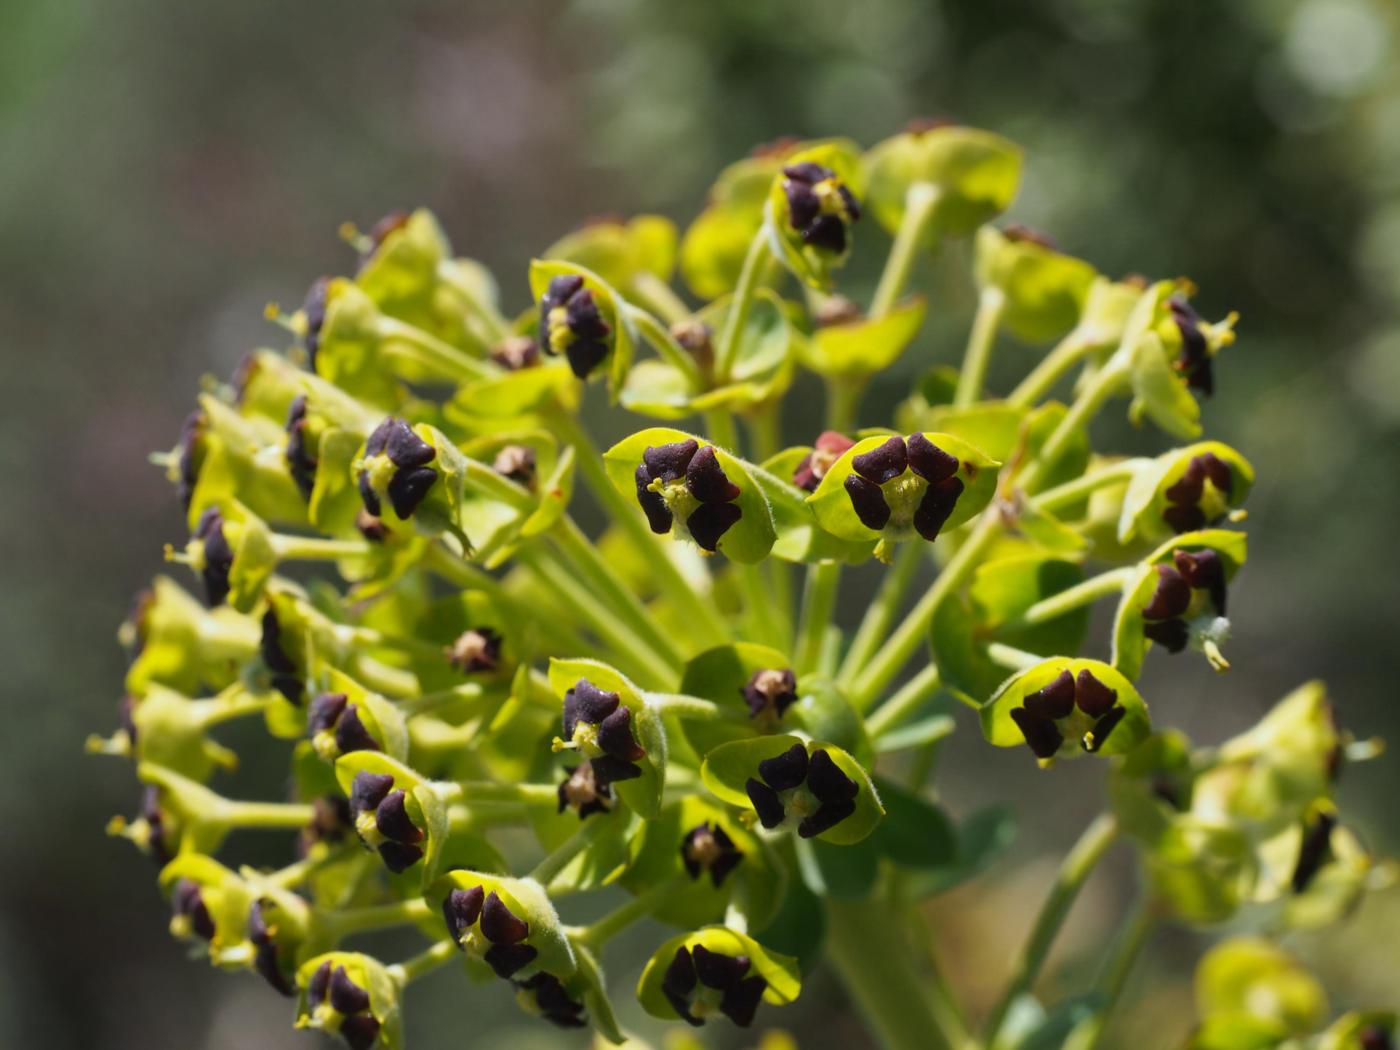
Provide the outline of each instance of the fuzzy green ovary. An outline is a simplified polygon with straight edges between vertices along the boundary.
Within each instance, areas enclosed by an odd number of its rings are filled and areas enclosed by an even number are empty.
[[[398,468],[389,458],[386,454],[381,453],[365,461],[364,466],[372,489],[383,498]]]
[[[677,523],[683,525],[694,511],[700,506],[700,501],[695,498],[686,485],[684,477],[668,483],[658,479],[650,483],[648,487],[651,491],[660,494],[668,509]]]
[[[881,486],[884,499],[890,510],[890,517],[883,531],[885,537],[898,540],[908,538],[913,534],[912,519],[928,488],[928,483],[911,470]]]
[[[355,817],[355,825],[357,833],[370,848],[376,848],[386,842],[387,838],[378,830],[376,812],[373,810],[364,810]]]
[[[825,214],[832,214],[844,219],[849,219],[848,209],[845,200],[839,192],[839,184],[835,177],[824,179],[813,185],[812,189],[818,199],[820,213]]]

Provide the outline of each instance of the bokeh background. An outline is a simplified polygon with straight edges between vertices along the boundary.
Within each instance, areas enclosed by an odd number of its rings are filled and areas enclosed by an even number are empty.
[[[1350,727],[1400,738],[1400,584],[1392,555],[1400,497],[1400,17],[1391,0],[1237,0],[1233,3],[963,0],[723,0],[673,5],[632,0],[347,3],[5,0],[0,6],[0,617],[4,697],[0,753],[0,1044],[48,1049],[306,1047],[319,1037],[291,1033],[288,1008],[251,977],[224,977],[188,960],[169,936],[148,862],[101,832],[108,815],[131,808],[131,772],[120,763],[81,755],[84,734],[113,727],[124,659],[112,636],[132,594],[160,567],[160,543],[180,533],[173,496],[145,453],[169,446],[204,374],[227,375],[248,348],[282,339],[260,316],[265,300],[297,301],[313,276],[351,265],[336,225],[423,202],[438,211],[459,250],[494,265],[513,307],[524,306],[526,259],[589,214],[654,210],[687,220],[722,164],[775,136],[845,134],[870,144],[917,116],[942,115],[1005,132],[1028,148],[1026,184],[1013,212],[1111,273],[1191,274],[1207,316],[1241,310],[1241,342],[1220,361],[1207,426],[1254,458],[1262,478],[1251,503],[1252,562],[1232,596],[1234,673],[1217,680],[1200,661],[1151,661],[1146,689],[1157,709],[1205,741],[1242,727],[1305,676],[1325,676]],[[1041,779],[1020,754],[994,754],[964,725],[939,780],[952,809],[1008,800],[1026,813],[1017,842],[997,871],[933,904],[944,967],[973,1005],[985,1005],[1059,854],[1095,808],[1101,770],[1086,762]],[[1292,943],[1326,974],[1338,1010],[1357,1003],[1400,1006],[1400,894],[1390,893],[1341,931]],[[416,1048],[579,1045],[525,1020],[502,995],[468,992],[442,974],[414,990],[410,1034]],[[1114,1045],[1172,1046],[1190,1023],[1189,973],[1204,938],[1169,930],[1131,987],[1133,1003]],[[1134,887],[1129,858],[1116,854],[1078,907],[1047,990],[1082,988]],[[947,320],[874,389],[864,418],[878,419],[928,364],[956,359],[971,297],[949,267],[934,292]],[[1342,788],[1344,812],[1375,848],[1397,852],[1400,762],[1350,768]],[[799,1007],[771,1016],[809,1046],[865,1045],[834,981],[818,975]],[[865,226],[851,280],[857,293],[883,256],[883,237]],[[1130,448],[1160,448],[1160,438],[1108,423],[1102,433]],[[1029,366],[1029,352],[1009,345],[999,354],[996,384]],[[789,416],[790,437],[808,435],[816,420]],[[623,953],[613,965],[618,988],[634,980]]]

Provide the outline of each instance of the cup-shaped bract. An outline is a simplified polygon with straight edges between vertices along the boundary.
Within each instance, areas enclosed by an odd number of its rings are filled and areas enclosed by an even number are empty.
[[[682,1019],[697,1027],[717,1013],[743,1028],[749,1026],[761,1001],[780,1006],[796,999],[802,990],[796,959],[769,951],[750,936],[724,926],[710,926],[671,938],[656,949],[643,970],[636,993],[644,1009],[653,1016],[668,1020]]]
[[[1037,236],[1015,226],[1001,230],[985,225],[976,235],[974,271],[983,295],[997,296],[999,322],[1022,342],[1038,343],[1056,339],[1068,333],[1080,320],[1090,287],[1098,274],[1089,263],[1061,252]]]

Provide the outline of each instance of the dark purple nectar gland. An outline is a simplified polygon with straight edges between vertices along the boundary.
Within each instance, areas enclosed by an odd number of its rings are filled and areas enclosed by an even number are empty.
[[[385,419],[371,434],[366,443],[365,465],[358,475],[357,484],[365,510],[376,518],[382,515],[381,493],[385,493],[397,516],[408,520],[426,496],[439,475],[435,469],[426,465],[436,457],[436,449],[419,437],[405,421],[392,416]]]
[[[808,492],[815,492],[821,481],[834,463],[855,444],[853,440],[838,431],[828,430],[821,433],[816,440],[812,449],[797,465],[792,480],[795,486]]]
[[[181,939],[199,938],[207,942],[212,941],[216,933],[216,926],[204,897],[203,890],[199,884],[187,878],[181,878],[175,884],[171,899],[172,913],[170,928],[173,935]]]
[[[1099,751],[1113,730],[1126,714],[1126,709],[1117,703],[1117,693],[1098,680],[1087,668],[1076,676],[1066,669],[1046,686],[1024,697],[1022,706],[1011,710],[1010,715],[1037,759],[1044,761],[1054,757],[1060,750],[1068,736],[1078,735],[1082,750],[1091,753]]]
[[[360,716],[358,705],[349,703],[345,693],[322,693],[313,700],[308,710],[308,729],[314,750],[323,760],[333,761],[342,755],[357,751],[381,751],[382,747],[365,725]]]
[[[527,489],[534,490],[537,474],[537,459],[534,450],[524,445],[507,445],[501,449],[493,459],[492,468],[496,473],[511,480]]]
[[[570,273],[553,278],[540,302],[539,332],[542,349],[550,355],[563,354],[576,377],[585,380],[606,358],[613,345],[613,329],[603,318],[592,290],[587,288],[582,277]]]
[[[837,256],[845,254],[849,244],[849,226],[860,219],[861,211],[858,202],[832,169],[812,162],[801,162],[784,167],[782,188],[788,203],[788,221],[806,245]]]
[[[750,718],[767,725],[775,724],[781,719],[785,712],[797,699],[795,674],[790,668],[778,669],[763,669],[755,671],[740,691],[748,708]]]
[[[354,526],[365,540],[376,545],[384,543],[390,534],[390,531],[381,518],[370,513],[362,507],[357,513]]]
[[[291,978],[292,960],[284,957],[277,940],[278,926],[268,921],[268,912],[273,906],[269,899],[264,898],[255,901],[250,908],[246,931],[249,941],[255,946],[253,968],[271,987],[284,996],[291,997],[295,995],[295,988]]]
[[[538,955],[537,949],[524,943],[529,934],[529,923],[515,915],[495,891],[486,892],[481,885],[465,889],[453,889],[444,901],[442,910],[448,933],[460,949],[488,964],[499,978],[508,979],[533,961]]]
[[[612,790],[607,783],[600,783],[595,773],[593,761],[586,760],[576,766],[565,767],[565,776],[557,788],[557,812],[562,814],[566,809],[575,809],[581,821],[594,813],[605,813],[611,810],[613,802]]]
[[[204,587],[207,602],[210,607],[217,607],[225,601],[231,588],[230,577],[235,555],[225,533],[226,521],[218,508],[210,507],[203,512],[193,533],[189,551],[191,562],[198,572]]]
[[[1181,478],[1163,492],[1167,505],[1163,513],[1163,520],[1178,534],[1203,528],[1222,519],[1229,511],[1229,500],[1234,488],[1233,474],[1228,464],[1212,452],[1205,452],[1190,459]]]
[[[1183,297],[1175,296],[1168,301],[1172,317],[1180,333],[1182,345],[1174,366],[1175,370],[1186,379],[1188,387],[1199,391],[1207,397],[1214,392],[1213,370],[1207,337],[1203,329],[1203,322],[1192,306]]]
[[[313,973],[308,986],[307,997],[308,1008],[315,1023],[326,1031],[336,1031],[352,1050],[370,1050],[378,1038],[381,1023],[371,1014],[371,1004],[368,992],[353,982],[344,966],[334,965],[329,959]]]
[[[318,459],[313,453],[313,442],[308,434],[307,399],[305,394],[296,397],[291,404],[285,428],[286,440],[284,455],[292,478],[304,498],[309,501],[314,487]]]
[[[643,770],[636,764],[646,756],[646,751],[636,740],[632,726],[633,711],[621,703],[620,693],[600,690],[586,679],[581,679],[565,694],[563,707],[562,736],[555,749],[575,749],[587,757],[594,781],[601,786],[640,777]]]
[[[750,1026],[768,983],[763,977],[750,973],[752,961],[745,955],[729,956],[697,944],[688,948],[684,946],[678,948],[664,974],[661,989],[670,1005],[688,1024],[698,1027],[713,1013],[720,1012],[740,1028]]]
[[[581,1028],[587,1025],[584,1004],[572,998],[560,980],[554,975],[542,972],[533,975],[525,981],[514,982],[517,992],[517,1000],[525,1011],[541,1017],[555,1026],[562,1028]]]
[[[1224,564],[1218,553],[1209,549],[1194,552],[1178,549],[1173,552],[1173,564],[1156,564],[1157,583],[1152,596],[1142,611],[1145,637],[1173,654],[1184,651],[1192,636],[1191,620],[1204,616],[1214,619],[1226,614],[1227,585]]]
[[[281,694],[293,705],[301,706],[305,698],[304,676],[294,660],[289,656],[283,643],[281,624],[272,605],[262,615],[259,648],[262,661],[269,673],[271,687]]]
[[[735,503],[742,491],[727,478],[713,445],[701,447],[694,438],[680,442],[648,447],[634,475],[638,502],[646,515],[651,530],[658,535],[670,532],[677,517],[682,519],[692,539],[704,551],[714,554],[723,535],[742,518],[742,509]]]
[[[465,630],[450,646],[444,647],[444,655],[451,666],[459,672],[466,675],[491,673],[499,669],[502,661],[503,638],[495,629],[482,627]]]
[[[1318,813],[1306,824],[1300,844],[1299,853],[1291,878],[1291,887],[1294,894],[1302,893],[1309,887],[1325,863],[1332,858],[1331,837],[1337,823],[1335,816],[1325,813]]]
[[[743,861],[744,855],[720,825],[703,822],[690,830],[682,841],[680,849],[683,864],[691,879],[698,879],[707,871],[715,888],[720,888],[728,874]]]
[[[899,530],[911,526],[925,541],[934,541],[953,512],[965,486],[957,474],[961,465],[959,460],[936,446],[921,433],[915,432],[907,438],[892,436],[881,446],[854,457],[851,462],[853,471],[843,483],[858,519],[870,530],[880,532],[892,525]]]
[[[840,769],[825,749],[816,749],[809,754],[800,742],[780,755],[758,762],[758,778],[749,778],[746,783],[746,791],[762,826],[768,830],[775,830],[792,816],[798,817],[797,832],[801,838],[811,838],[826,831],[855,813],[859,785]]]
[[[302,344],[307,354],[309,371],[316,372],[316,361],[319,350],[321,333],[325,322],[328,305],[328,296],[331,279],[328,275],[319,278],[311,285],[303,302],[302,311],[305,328],[302,338]]]
[[[189,511],[203,458],[202,440],[208,426],[208,418],[202,410],[195,410],[184,421],[180,430],[175,462],[177,494],[182,510]]]
[[[350,807],[356,832],[367,848],[376,850],[388,869],[397,874],[409,869],[422,858],[424,852],[421,846],[425,833],[413,823],[407,812],[405,791],[393,789],[394,779],[392,775],[360,771],[353,778],[350,796]]]

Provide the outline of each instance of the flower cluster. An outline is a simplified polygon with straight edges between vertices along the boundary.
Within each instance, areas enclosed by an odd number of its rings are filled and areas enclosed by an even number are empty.
[[[654,948],[634,992],[646,1012],[670,1023],[753,1025],[800,994],[801,976],[826,957],[889,1046],[1010,1046],[1001,1022],[1018,1003],[1017,1045],[1049,1045],[1075,1017],[1074,1046],[1093,1047],[1115,997],[1100,990],[1065,1010],[1021,1009],[1063,907],[1108,841],[1123,833],[1139,847],[1149,920],[1223,921],[1249,910],[1272,932],[1335,921],[1390,876],[1336,804],[1337,767],[1378,750],[1338,729],[1322,687],[1308,686],[1242,736],[1197,750],[1150,712],[1137,682],[1152,651],[1197,649],[1223,671],[1227,593],[1247,558],[1241,515],[1254,469],[1235,449],[1206,440],[1139,459],[1093,449],[1086,425],[1115,400],[1172,436],[1193,440],[1234,320],[1202,321],[1185,280],[1112,279],[1039,237],[995,224],[1018,190],[1020,150],[993,133],[922,123],[865,151],[844,140],[779,143],[729,167],[684,235],[658,215],[592,223],[542,251],[525,280],[498,283],[480,262],[458,256],[429,212],[396,213],[359,236],[353,275],[318,279],[293,318],[287,352],[254,352],[227,387],[211,384],[162,463],[190,539],[166,557],[191,569],[202,600],[163,575],[140,597],[120,635],[132,655],[113,734],[90,747],[131,759],[141,786],[133,817],[110,824],[157,863],[174,933],[224,969],[249,969],[296,1003],[296,1020],[359,1050],[402,1047],[406,989],[444,966],[478,979],[472,996],[506,995],[542,1022],[623,1042],[604,968],[612,938],[639,921]],[[1007,835],[945,813],[924,783],[957,702],[971,706],[990,745],[1025,749],[1042,768],[1087,759],[1110,769],[1110,806],[1080,845],[982,1041],[920,989],[910,909],[985,867]],[[969,237],[978,304],[962,369],[929,364],[891,422],[861,418],[861,396],[873,376],[915,351],[929,305],[906,291],[920,256]],[[217,780],[240,757],[217,738],[233,720],[256,720],[291,758],[284,799],[231,799]],[[894,236],[877,292],[865,306],[835,284],[862,222]],[[782,413],[803,370],[827,386],[827,420],[810,444],[782,445]],[[1003,333],[1046,350],[1015,390],[986,391],[987,362]],[[232,868],[218,858],[233,831],[285,836],[282,868]],[[1394,1018],[1355,1013],[1327,1027],[1319,1047],[1391,1046]],[[1324,1016],[1272,1014],[1250,1029],[1260,1048],[1323,1030]],[[1093,602],[1118,598],[1109,660],[1081,657]],[[422,934],[422,951],[393,962],[359,949],[364,935],[396,927]],[[653,419],[604,451],[593,445],[582,419],[601,412]],[[1267,997],[1205,1005],[1201,1047]],[[577,493],[607,525],[591,535],[576,520]],[[848,636],[838,621],[872,590],[859,627]],[[860,565],[883,574],[877,587],[846,588]],[[937,582],[913,594],[920,563],[938,562]]]

